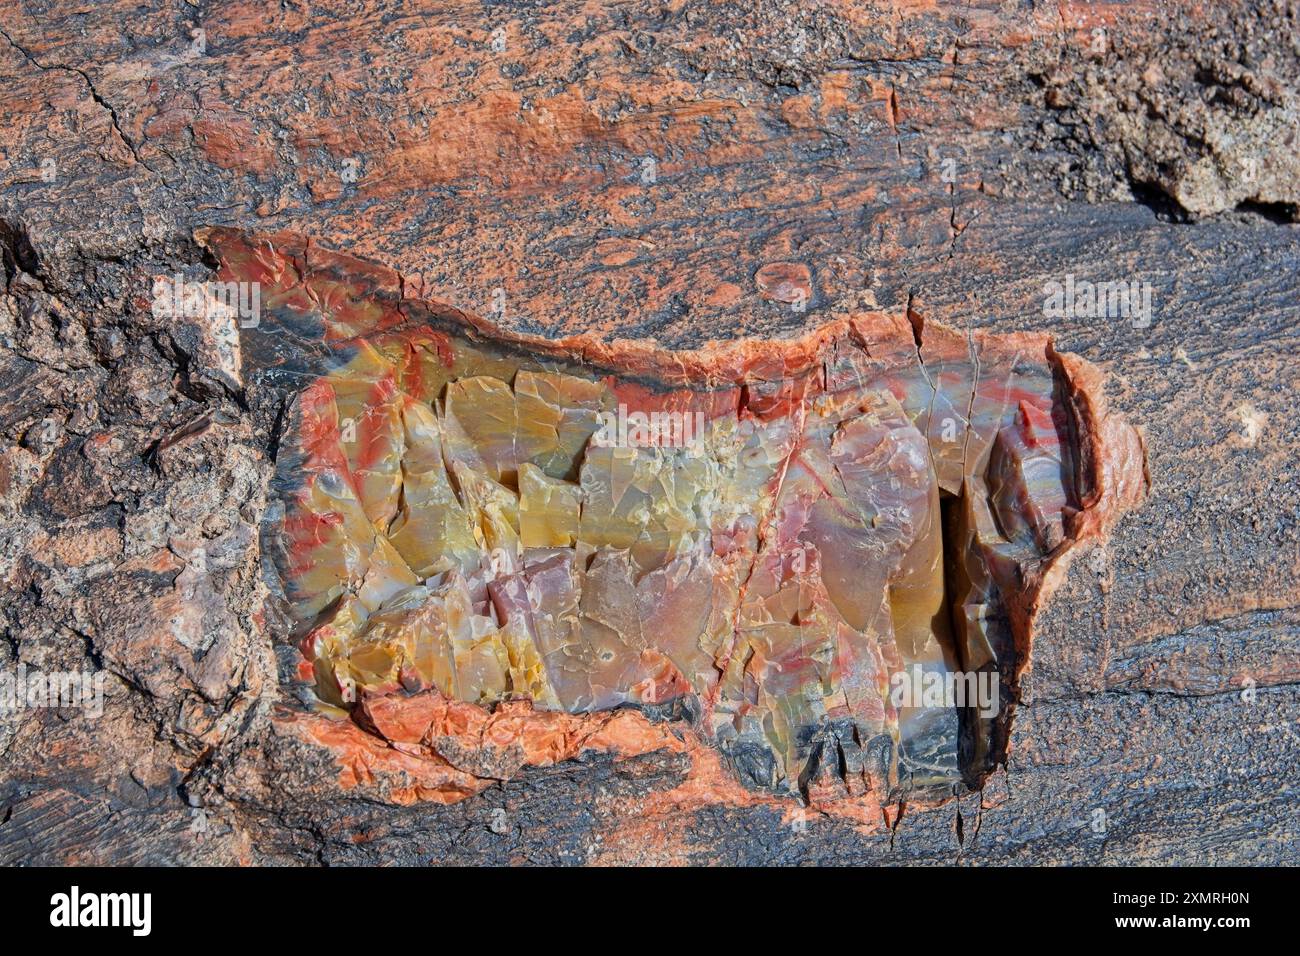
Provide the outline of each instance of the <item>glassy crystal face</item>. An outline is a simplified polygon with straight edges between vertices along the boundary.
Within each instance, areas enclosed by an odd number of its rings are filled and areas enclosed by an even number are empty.
[[[1068,518],[1078,508],[1069,410],[1059,398],[1059,373],[1045,340],[978,338],[940,328],[915,337],[909,324],[874,315],[810,341],[693,353],[689,362],[655,351],[527,342],[400,299],[366,275],[294,273],[282,259],[231,239],[219,251],[228,276],[265,283],[262,334],[282,365],[310,340],[318,346],[285,417],[274,486],[280,503],[263,534],[273,574],[321,702],[347,708],[362,694],[438,693],[481,705],[524,697],[540,708],[584,712],[631,706],[691,719],[751,786],[892,794],[949,788],[986,770],[1007,722],[1021,629],[1016,605],[1026,580],[1065,541]]]

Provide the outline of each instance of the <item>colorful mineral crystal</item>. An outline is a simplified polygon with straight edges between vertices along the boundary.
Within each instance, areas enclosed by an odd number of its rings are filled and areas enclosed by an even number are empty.
[[[405,297],[392,275],[338,255],[297,244],[213,229],[203,237],[220,259],[225,280],[260,282],[264,313],[248,347],[293,393],[276,466],[280,508],[264,533],[273,581],[322,703],[346,709],[361,696],[435,689],[448,698],[486,706],[518,698],[569,712],[670,706],[690,718],[750,785],[790,790],[815,786],[888,795],[954,787],[989,768],[1003,732],[1038,580],[1098,499],[1087,411],[1070,400],[1071,374],[1044,337],[967,334],[880,314],[846,316],[799,340],[711,345],[691,353],[585,339],[549,341],[492,328],[481,319]],[[995,700],[951,700],[954,684],[982,674]]]

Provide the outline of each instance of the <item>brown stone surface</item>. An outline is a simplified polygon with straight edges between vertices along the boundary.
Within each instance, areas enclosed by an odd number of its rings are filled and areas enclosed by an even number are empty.
[[[1300,576],[1296,418],[1300,243],[1296,221],[1297,15],[1294,3],[973,5],[809,3],[489,5],[240,3],[77,6],[58,2],[0,12],[0,250],[0,629],[5,668],[106,673],[102,717],[34,707],[0,715],[0,862],[1296,862]],[[247,388],[229,342],[209,324],[151,312],[153,277],[212,275],[193,232],[210,224],[294,232],[397,270],[416,297],[439,300],[529,334],[645,338],[679,349],[740,336],[801,335],[840,313],[866,310],[968,330],[1041,332],[1105,372],[1108,405],[1144,430],[1152,498],[1067,569],[1041,616],[1005,765],[980,792],[933,808],[885,807],[872,819],[795,812],[798,805],[740,789],[688,734],[629,714],[599,727],[547,727],[534,713],[502,713],[504,740],[529,740],[517,777],[480,787],[520,751],[480,745],[489,729],[371,711],[407,749],[290,707],[264,619],[265,587],[258,536],[280,440],[282,395]],[[1044,284],[1065,279],[1151,283],[1152,321],[1044,314]],[[437,795],[467,784],[477,795],[448,806]]]

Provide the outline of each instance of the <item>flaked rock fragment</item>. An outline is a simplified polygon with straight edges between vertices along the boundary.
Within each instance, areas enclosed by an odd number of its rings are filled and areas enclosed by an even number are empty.
[[[1055,351],[1046,336],[969,334],[879,313],[843,315],[800,339],[708,345],[690,353],[585,337],[551,341],[511,332],[452,308],[408,298],[397,275],[286,235],[262,237],[213,228],[201,233],[228,281],[259,282],[264,314],[246,334],[245,359],[293,395],[280,445],[275,488],[279,503],[262,531],[269,578],[286,634],[302,649],[303,674],[324,706],[345,709],[380,696],[430,695],[489,708],[514,699],[573,714],[679,705],[748,785],[888,800],[975,785],[1003,754],[1018,674],[1028,661],[1033,619],[1059,558],[1138,499],[1145,489],[1141,442],[1133,430],[1105,412],[1095,369]]]

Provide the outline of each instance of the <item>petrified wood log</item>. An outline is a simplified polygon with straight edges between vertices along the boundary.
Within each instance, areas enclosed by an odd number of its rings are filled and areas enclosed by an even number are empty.
[[[1296,318],[1296,9],[1282,2],[1191,6],[724,4],[518,6],[165,4],[152,15],[114,4],[0,14],[3,96],[0,523],[5,675],[103,674],[102,713],[26,705],[0,714],[0,861],[47,861],[1294,861],[1297,728]],[[906,773],[908,735],[873,687],[839,713],[803,693],[772,694],[790,667],[740,669],[736,701],[768,697],[788,728],[723,707],[725,678],[674,660],[676,631],[643,641],[663,666],[567,688],[539,659],[513,676],[495,648],[475,692],[380,654],[351,655],[404,607],[366,606],[364,627],[326,647],[347,589],[310,591],[300,580],[348,551],[294,555],[295,503],[334,466],[365,489],[357,505],[425,591],[442,586],[428,528],[399,538],[441,488],[419,453],[456,425],[470,450],[461,478],[507,520],[468,524],[465,598],[498,629],[526,610],[508,593],[535,548],[578,552],[585,533],[571,506],[586,467],[566,445],[507,457],[480,413],[533,401],[582,433],[582,394],[599,404],[676,393],[771,440],[835,375],[833,352],[871,410],[836,413],[825,448],[886,427],[929,457],[927,553],[909,565],[934,576],[936,541],[960,558],[987,546],[969,509],[982,502],[1004,541],[1025,543],[998,586],[1006,637],[988,641],[1007,694],[992,728],[957,715],[964,748],[928,790]],[[945,452],[939,396],[971,395],[1023,345],[1025,400],[957,415],[1009,468],[990,486],[990,463]],[[770,590],[803,573],[789,634],[854,623],[856,602],[879,601],[883,586],[837,589],[829,543]],[[268,298],[257,328],[158,306],[158,290],[204,288],[214,278],[257,280]],[[610,588],[645,571],[712,556],[638,533],[580,572]],[[455,364],[468,340],[487,349],[450,398],[382,367],[396,349]],[[1074,291],[1122,282],[1150,291],[1119,316]],[[331,431],[350,400],[371,457],[350,461]],[[1008,478],[1042,447],[1059,488]],[[892,749],[875,773],[850,759],[877,729]],[[959,573],[923,591],[957,620]],[[736,549],[758,561],[764,493],[754,492],[754,527]],[[927,624],[926,637],[972,662],[970,641]],[[859,670],[831,666],[811,681],[832,693]],[[264,273],[240,272],[238,249],[262,249]],[[701,530],[693,498],[678,508],[682,536]],[[498,578],[485,526],[509,542]],[[590,469],[595,488],[614,476],[614,455]],[[310,417],[312,397],[332,399],[334,420]],[[691,400],[729,394],[727,416]],[[634,624],[602,622],[625,643]],[[308,302],[271,301],[297,287]],[[869,646],[890,657],[878,625]]]

